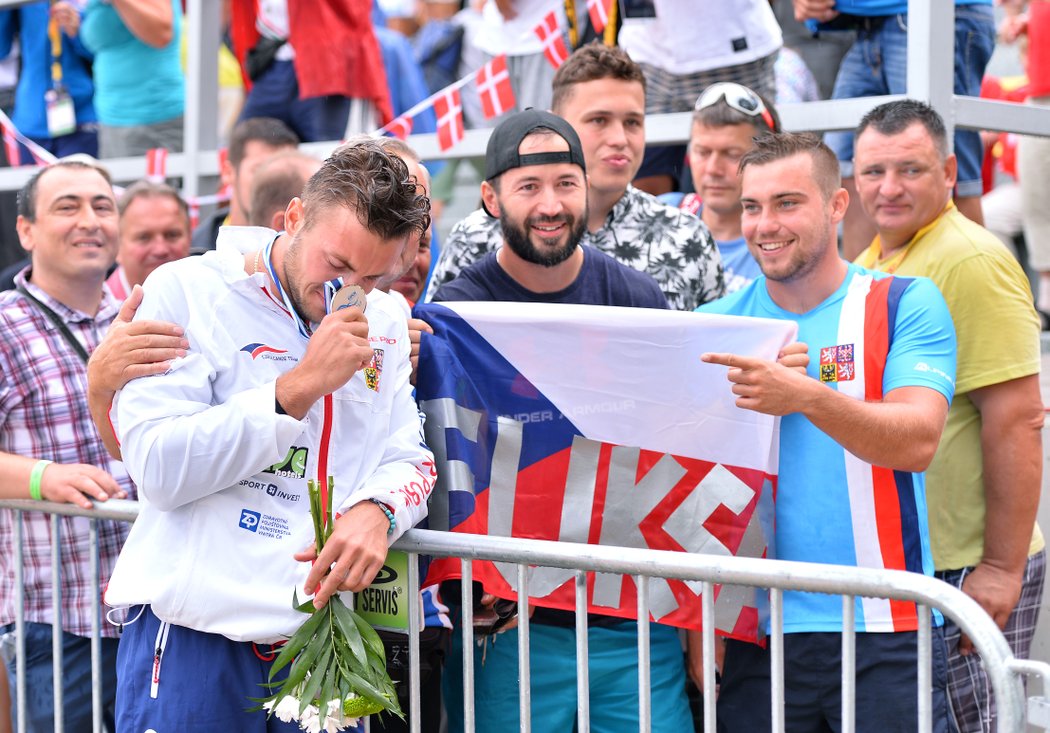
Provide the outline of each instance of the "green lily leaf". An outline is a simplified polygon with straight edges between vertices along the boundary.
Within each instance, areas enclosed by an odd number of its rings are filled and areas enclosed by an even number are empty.
[[[275,674],[292,660],[310,641],[323,620],[325,614],[314,614],[297,630],[284,646],[274,662],[268,678],[272,681]]]
[[[320,688],[325,676],[320,671],[326,669],[329,660],[332,655],[332,647],[326,648],[315,668],[314,673],[306,681],[300,697],[301,705],[299,713],[302,715],[308,705],[312,704]]]
[[[372,626],[352,609],[348,608],[347,610],[350,614],[361,635],[363,640],[373,653],[385,659],[385,650],[382,641]]]
[[[340,599],[334,597],[329,605],[334,607],[334,615],[337,626],[352,653],[362,666],[367,664],[365,648],[360,631],[350,615],[351,611]]]

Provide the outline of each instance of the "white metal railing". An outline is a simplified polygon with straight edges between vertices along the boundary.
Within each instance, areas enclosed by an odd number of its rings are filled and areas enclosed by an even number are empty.
[[[638,618],[649,618],[648,579],[671,578],[702,583],[702,640],[705,670],[703,690],[705,731],[715,730],[714,645],[714,584],[770,588],[772,715],[775,731],[783,731],[783,680],[784,668],[782,594],[787,589],[842,595],[845,627],[850,630],[855,597],[879,597],[906,600],[919,604],[918,667],[919,732],[931,731],[932,713],[930,702],[931,661],[930,608],[954,620],[975,645],[986,668],[997,702],[999,730],[1005,733],[1022,733],[1026,721],[1050,729],[1050,664],[1015,659],[999,628],[975,601],[956,588],[933,578],[908,572],[737,557],[729,557],[418,530],[408,531],[393,547],[410,553],[409,572],[409,723],[412,733],[420,732],[418,647],[421,622],[418,572],[414,559],[417,554],[461,558],[465,730],[474,731],[473,671],[472,560],[490,560],[517,564],[519,608],[528,607],[528,567],[534,566],[576,569],[578,731],[589,731],[587,669],[586,572],[632,575],[638,589]],[[90,511],[69,505],[28,501],[0,501],[0,509],[47,512],[53,514],[53,549],[58,550],[58,515],[89,516],[93,547],[97,547],[97,520],[135,521],[138,503],[111,499]],[[15,692],[18,710],[25,711],[24,618],[22,607],[22,574],[21,521],[15,523],[17,685]],[[523,730],[530,730],[529,615],[519,614],[520,710]],[[648,624],[641,623],[638,636],[640,732],[648,732],[652,714],[648,675]],[[843,721],[851,721],[855,702],[855,633],[848,629],[842,636]],[[92,645],[94,731],[102,731],[100,609],[96,595]],[[61,731],[62,698],[60,624],[56,623],[54,669],[56,730]],[[1042,679],[1042,694],[1026,701],[1021,680],[1026,675]],[[60,618],[61,569],[53,555],[54,618]],[[97,554],[91,564],[92,583],[99,584]],[[25,732],[24,719],[18,720],[18,731]]]

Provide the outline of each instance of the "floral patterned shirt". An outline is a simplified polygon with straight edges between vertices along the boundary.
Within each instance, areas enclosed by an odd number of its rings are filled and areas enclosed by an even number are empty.
[[[627,266],[647,273],[657,281],[672,309],[688,310],[721,297],[725,291],[722,263],[713,238],[701,220],[693,215],[661,203],[648,194],[628,185],[626,192],[616,204],[599,230],[585,233],[582,242],[603,251]],[[501,246],[503,239],[499,221],[478,209],[455,225],[443,245],[427,291],[426,300],[430,300],[440,285],[454,278],[465,268]]]

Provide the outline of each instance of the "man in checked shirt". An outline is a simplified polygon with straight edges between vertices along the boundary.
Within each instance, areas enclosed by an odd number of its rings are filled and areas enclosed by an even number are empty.
[[[109,457],[90,418],[86,397],[86,360],[117,314],[120,304],[103,284],[117,253],[117,208],[108,172],[88,162],[66,159],[38,172],[19,193],[17,229],[22,246],[31,254],[31,264],[16,276],[16,289],[0,293],[0,485],[3,498],[18,496],[88,505],[86,499],[134,498],[135,490],[122,465]],[[100,586],[91,583],[89,524],[82,518],[60,517],[62,590],[59,609],[63,634],[64,729],[74,731],[91,730],[92,690],[90,643],[93,604],[100,597],[127,532],[126,524],[108,521],[99,522]],[[41,512],[21,513],[24,553],[27,709],[21,711],[30,732],[53,730],[52,643],[52,601],[49,515]],[[14,512],[0,509],[0,634],[13,634],[15,614]],[[116,627],[102,623],[103,699],[111,731],[115,683]],[[16,689],[14,643],[5,657],[12,698]]]

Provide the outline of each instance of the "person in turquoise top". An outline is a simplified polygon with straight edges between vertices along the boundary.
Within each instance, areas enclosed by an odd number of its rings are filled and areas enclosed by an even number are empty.
[[[0,59],[11,55],[16,38],[20,46],[22,65],[17,87],[12,121],[18,131],[58,158],[77,153],[98,155],[97,118],[92,102],[94,91],[90,66],[93,57],[79,38],[80,15],[73,3],[62,1],[54,3],[37,2],[0,13]],[[34,164],[33,156],[25,146],[20,146],[21,165]],[[61,70],[61,75],[52,73],[52,63],[57,57]],[[60,52],[54,55],[53,43],[57,38]],[[50,126],[48,111],[49,105],[54,110]],[[54,29],[50,28],[52,16],[55,20]]]
[[[80,35],[86,47],[95,54],[95,108],[100,122],[99,149],[102,158],[141,155],[153,147],[181,153],[184,101],[184,77],[180,63],[180,43],[182,28],[182,10],[179,0],[88,0]]]

